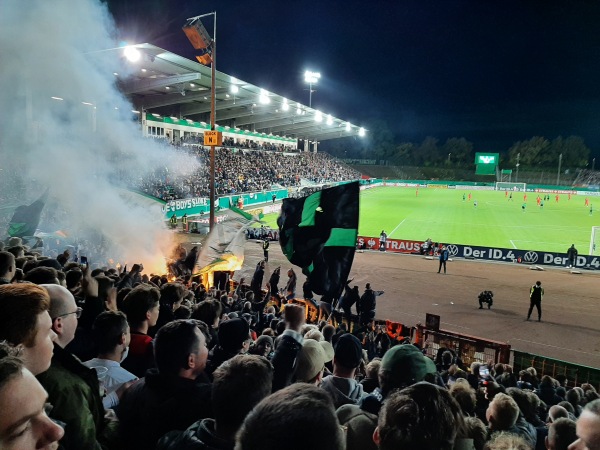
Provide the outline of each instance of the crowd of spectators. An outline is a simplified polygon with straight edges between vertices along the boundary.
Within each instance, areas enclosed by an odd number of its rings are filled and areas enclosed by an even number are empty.
[[[223,139],[222,146],[231,148],[248,149],[282,152],[297,152],[298,150],[295,145],[279,143],[278,144],[270,142],[258,142],[251,139],[243,138],[224,137]],[[204,135],[202,134],[194,135],[190,134],[182,138],[181,138],[177,145],[203,145],[204,139]]]
[[[14,238],[0,247],[0,342],[0,447],[4,449],[62,448],[67,449],[140,449],[337,450],[402,449],[438,450],[467,449],[600,449],[600,396],[589,383],[576,387],[565,377],[539,376],[533,367],[516,374],[508,364],[472,363],[468,368],[451,349],[440,349],[434,361],[423,354],[417,338],[391,336],[371,320],[348,331],[349,323],[306,323],[306,308],[279,295],[280,274],[278,269],[265,282],[255,276],[249,286],[243,280],[223,290],[205,286],[192,276],[169,281],[165,276],[145,274],[141,264],[122,270],[99,268],[93,270],[72,261],[68,251],[55,258],[45,257]],[[286,290],[295,293],[295,274],[289,270]]]
[[[360,174],[324,153],[315,153],[303,152],[294,154],[263,150],[252,150],[222,147],[215,152],[215,181],[216,195],[221,196],[258,191],[269,190],[275,187],[299,187],[304,183],[319,184],[360,178]],[[180,151],[190,152],[199,160],[199,169],[186,176],[173,175],[167,168],[158,169],[134,186],[150,194],[165,200],[208,196],[210,187],[209,182],[209,149],[202,146],[191,145],[180,147]]]
[[[573,183],[573,186],[580,186],[585,187],[596,186],[596,187],[600,186],[600,171],[590,170],[580,170],[578,173],[576,178]]]

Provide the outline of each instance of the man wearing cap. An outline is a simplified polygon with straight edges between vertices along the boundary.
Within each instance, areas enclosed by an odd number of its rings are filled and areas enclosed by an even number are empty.
[[[302,382],[312,384],[319,386],[322,382],[325,364],[334,358],[334,350],[331,344],[326,341],[317,341],[313,339],[305,339],[296,360],[295,376],[296,382]]]
[[[384,354],[379,373],[379,381],[380,387],[363,399],[359,406],[355,405],[345,405],[339,408],[336,413],[341,425],[347,427],[347,450],[368,450],[377,448],[372,439],[373,433],[377,425],[377,417],[384,401],[392,391],[410,386],[421,381],[434,381],[436,376],[436,367],[434,362],[429,358],[423,355],[417,347],[408,344],[393,347]]]
[[[358,404],[366,395],[361,385],[354,378],[355,373],[362,360],[362,346],[360,341],[356,337],[348,333],[341,336],[338,340],[335,347],[333,362],[333,375],[324,378],[321,387],[330,393],[336,408],[346,404]]]

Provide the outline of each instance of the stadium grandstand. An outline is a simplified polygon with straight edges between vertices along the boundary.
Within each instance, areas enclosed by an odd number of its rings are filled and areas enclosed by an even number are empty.
[[[145,260],[123,265],[103,248],[104,228],[97,245],[86,242],[60,249],[56,233],[48,238],[55,246],[49,249],[39,237],[14,235],[0,244],[0,378],[0,448],[58,448],[73,449],[289,449],[484,449],[506,438],[526,449],[541,448],[558,434],[569,445],[586,424],[596,449],[600,432],[600,382],[597,369],[513,351],[509,343],[441,329],[439,315],[428,315],[425,324],[406,325],[376,314],[376,308],[419,320],[425,307],[454,314],[460,330],[500,328],[514,336],[516,326],[557,326],[553,323],[516,323],[516,308],[524,308],[513,263],[491,271],[472,261],[451,262],[448,276],[432,275],[432,259],[448,251],[441,246],[439,254],[398,256],[386,251],[387,233],[381,231],[379,251],[362,248],[355,261],[356,282],[347,281],[342,297],[316,299],[309,284],[299,279],[280,249],[248,241],[248,260],[236,277],[225,269],[206,278],[197,265],[199,243],[183,230],[168,235],[183,238],[168,260],[169,274],[144,269]],[[367,130],[221,73],[217,73],[217,123],[225,142],[216,153],[216,188],[218,197],[306,187],[315,191],[324,185],[359,179],[362,173],[318,150],[319,141],[363,134]],[[136,45],[142,66],[132,78],[119,79],[120,90],[131,98],[145,137],[163,140],[170,150],[194,157],[200,167],[185,177],[160,168],[142,179],[121,181],[165,201],[208,195],[207,148],[202,145],[209,118],[210,72],[206,67],[149,44]],[[510,297],[497,296],[482,313],[498,313],[498,319],[481,319],[475,297],[467,299],[467,288],[495,282],[489,273],[500,272]],[[592,314],[567,331],[572,341],[592,334]],[[386,166],[388,176],[408,179],[411,173],[422,178],[424,173]],[[582,349],[576,341],[568,350],[592,358],[594,342]],[[420,184],[411,185],[411,196],[418,202]],[[572,291],[567,306],[576,309]],[[540,341],[545,331],[530,331]],[[580,184],[593,184],[596,180],[588,176]],[[545,279],[570,276],[556,272]],[[595,281],[580,277],[586,288]],[[118,236],[125,247],[131,237]],[[102,214],[111,215],[109,206],[102,206]],[[576,301],[589,306],[590,296]],[[221,234],[215,247],[225,247]],[[563,340],[566,329],[555,331]],[[86,259],[97,254],[93,265]]]

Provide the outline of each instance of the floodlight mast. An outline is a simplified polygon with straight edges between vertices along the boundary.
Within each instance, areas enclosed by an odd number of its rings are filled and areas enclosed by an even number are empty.
[[[213,17],[213,33],[211,45],[211,103],[210,126],[211,131],[215,131],[216,127],[216,44],[216,28],[217,18],[216,11],[200,15],[186,19],[189,21],[194,21],[212,15]],[[210,150],[210,204],[209,229],[211,232],[215,224],[215,146],[210,145]]]
[[[321,76],[322,75],[318,72],[314,72],[307,70],[306,70],[304,74],[304,78],[305,82],[309,84],[309,107],[313,108],[312,107],[312,93],[313,91],[312,86],[317,83]]]

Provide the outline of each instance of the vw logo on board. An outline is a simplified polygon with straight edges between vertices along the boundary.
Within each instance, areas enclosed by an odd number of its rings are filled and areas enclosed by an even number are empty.
[[[525,253],[523,257],[523,261],[527,263],[536,263],[538,260],[538,256],[537,252],[532,251],[528,251],[530,252]]]
[[[448,250],[449,256],[457,256],[459,252],[459,250],[457,246],[453,244],[449,244],[451,245],[447,245],[446,248]]]

